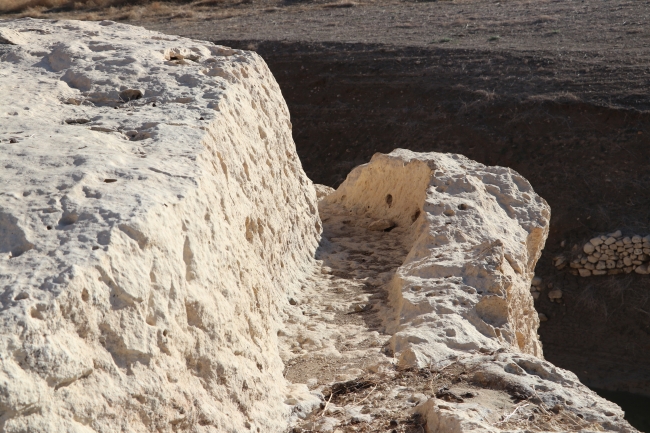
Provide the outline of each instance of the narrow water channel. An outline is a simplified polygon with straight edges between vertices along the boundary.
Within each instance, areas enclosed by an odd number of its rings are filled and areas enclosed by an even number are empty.
[[[646,433],[650,433],[650,397],[624,392],[592,389],[602,397],[619,405],[625,412],[625,419],[633,426],[640,431]]]

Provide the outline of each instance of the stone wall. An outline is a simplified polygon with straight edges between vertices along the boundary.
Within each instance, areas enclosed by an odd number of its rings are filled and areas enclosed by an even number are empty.
[[[634,272],[640,274],[645,275],[650,273],[648,267],[650,260],[650,235],[643,236],[639,235],[623,235],[621,230],[615,232],[594,237],[584,244],[579,252],[577,247],[570,253],[556,257],[554,263],[558,269],[564,269],[568,264],[571,273],[584,277],[608,275],[615,275]]]

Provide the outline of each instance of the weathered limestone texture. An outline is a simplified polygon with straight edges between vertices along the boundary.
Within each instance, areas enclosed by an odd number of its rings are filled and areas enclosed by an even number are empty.
[[[392,322],[386,325],[392,335],[391,349],[400,354],[400,365],[421,367],[473,350],[489,351],[504,348],[541,357],[542,353],[537,334],[539,322],[529,289],[535,266],[547,237],[550,208],[525,179],[511,169],[500,167],[488,167],[459,155],[414,152],[398,149],[387,155],[376,154],[370,162],[353,170],[338,190],[325,199],[330,203],[337,203],[356,215],[377,218],[367,229],[374,230],[373,225],[408,228],[407,237],[411,242],[410,252],[390,283],[389,294],[394,313]]]
[[[321,230],[314,187],[304,174],[292,142],[290,116],[278,86],[263,60],[255,54],[105,21],[100,23],[26,20],[0,22],[0,168],[0,430],[7,432],[133,432],[156,431],[269,432],[283,430],[289,413],[277,341],[280,302],[286,302],[285,290],[296,290],[312,263]]]
[[[385,333],[391,334],[383,362],[370,349],[358,350],[358,365],[367,369],[361,378],[331,386],[330,399],[336,389],[375,384],[373,389],[349,398],[335,396],[335,407],[302,425],[319,431],[331,431],[330,426],[379,421],[377,430],[401,425],[391,421],[402,410],[417,416],[406,421],[417,426],[412,431],[440,433],[519,431],[601,431],[636,432],[623,418],[622,409],[583,386],[575,375],[544,361],[537,332],[539,321],[530,291],[535,266],[548,234],[550,208],[525,179],[509,168],[488,167],[457,154],[419,153],[398,149],[387,155],[376,154],[369,163],[355,168],[339,188],[319,201],[326,233],[340,234],[344,225],[371,234],[375,249],[400,254],[391,237],[400,235],[409,254],[383,286],[388,292]],[[336,258],[346,254],[333,244],[342,240],[333,238],[327,260],[336,266]],[[360,262],[373,269],[378,264],[364,258]],[[371,303],[367,309],[382,311],[382,307]],[[382,229],[386,236],[382,241],[376,233]],[[352,273],[362,277],[358,264]],[[337,276],[345,276],[338,265]],[[371,286],[378,281],[365,279]],[[327,424],[321,417],[328,414]],[[387,367],[395,362],[398,368]],[[360,252],[360,246],[350,246]]]

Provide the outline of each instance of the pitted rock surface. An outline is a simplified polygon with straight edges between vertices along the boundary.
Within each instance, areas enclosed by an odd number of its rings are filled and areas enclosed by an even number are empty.
[[[44,21],[27,19],[0,22],[0,86],[3,91],[0,120],[0,285],[2,293],[0,319],[0,403],[3,431],[220,431],[281,431],[292,408],[284,403],[286,389],[276,335],[280,323],[279,304],[310,268],[320,232],[314,187],[306,177],[295,152],[288,111],[277,84],[263,60],[255,54],[109,22]]]
[[[99,432],[194,431],[198,432],[367,431],[459,432],[603,430],[632,432],[620,409],[584,387],[574,375],[543,360],[530,288],[535,265],[547,236],[550,210],[525,179],[508,168],[488,167],[457,155],[396,150],[355,169],[337,191],[310,182],[303,172],[293,144],[288,111],[276,82],[257,54],[112,23],[24,20],[0,22],[0,84],[5,98],[0,112],[0,380],[2,431]]]

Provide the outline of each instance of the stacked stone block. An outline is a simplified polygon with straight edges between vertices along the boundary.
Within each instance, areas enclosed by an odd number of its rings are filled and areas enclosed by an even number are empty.
[[[570,261],[564,256],[558,256],[555,260],[555,266],[559,269],[563,269],[568,264],[572,272],[583,277],[606,275],[614,275],[633,272],[644,275],[649,274],[650,250],[650,235],[643,237],[639,235],[625,236],[619,230],[611,234],[594,237],[582,246],[582,253],[575,255]]]

